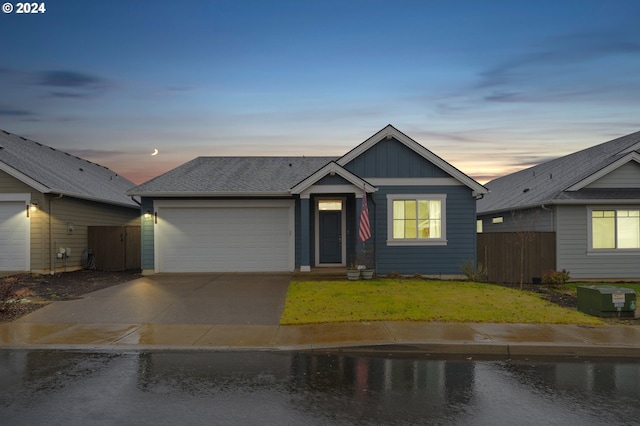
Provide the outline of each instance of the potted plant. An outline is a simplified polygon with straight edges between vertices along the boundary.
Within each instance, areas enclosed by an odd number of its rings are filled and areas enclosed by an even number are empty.
[[[350,280],[359,280],[361,272],[355,259],[354,257],[350,263],[347,269],[347,279]]]
[[[373,248],[369,249],[365,246],[362,250],[359,261],[359,266],[362,279],[368,280],[372,279],[376,269],[373,269]]]

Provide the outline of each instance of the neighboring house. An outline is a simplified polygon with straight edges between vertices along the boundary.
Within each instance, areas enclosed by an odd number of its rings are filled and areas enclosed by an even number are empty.
[[[139,225],[140,206],[124,193],[135,184],[110,170],[99,165],[5,131],[0,131],[0,271],[28,271],[39,273],[78,269],[82,267],[82,254],[87,248],[87,236],[88,226],[110,225]]]
[[[128,195],[141,197],[143,217],[142,226],[142,272],[279,271],[309,271],[311,267],[346,266],[365,249],[378,273],[419,274],[442,277],[461,276],[460,264],[476,260],[476,198],[487,192],[485,188],[389,124],[342,157],[200,157],[128,191]],[[363,245],[358,238],[358,220],[362,207],[362,195],[367,192],[372,237]]]
[[[583,279],[640,279],[640,132],[631,134],[491,181],[486,185],[491,192],[478,201],[478,216],[482,232],[517,232],[521,231],[556,232],[556,270],[568,269],[572,278]]]

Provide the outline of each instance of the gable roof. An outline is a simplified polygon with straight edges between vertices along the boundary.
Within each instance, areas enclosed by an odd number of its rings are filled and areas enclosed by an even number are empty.
[[[393,138],[403,144],[414,152],[443,170],[457,180],[474,191],[475,195],[486,194],[488,189],[450,164],[390,124],[388,125],[369,138],[337,160],[337,162],[340,166],[344,166],[359,156],[379,142],[387,138]]]
[[[127,195],[168,197],[213,196],[282,196],[300,193],[331,172],[339,175],[357,187],[366,187],[368,192],[375,192],[377,188],[344,168],[345,165],[383,139],[393,137],[427,160],[444,170],[455,179],[472,189],[477,194],[483,194],[487,192],[486,188],[390,125],[388,125],[374,135],[340,158],[332,157],[273,157],[267,156],[245,157],[198,157],[128,191]]]
[[[105,167],[14,134],[0,130],[0,169],[15,178],[38,191],[44,193],[60,194],[82,199],[138,208],[138,205],[125,194],[126,190],[135,184]]]
[[[363,188],[367,193],[371,193],[377,191],[375,187],[366,181],[345,169],[334,161],[331,161],[320,169],[315,172],[290,189],[292,194],[299,194],[314,184],[327,175],[334,175],[336,174],[340,176],[348,182],[359,188]]]
[[[639,190],[600,190],[584,188],[591,183],[630,161],[640,162],[640,131],[546,162],[493,180],[485,185],[491,192],[477,202],[477,213],[486,213],[533,207],[545,204],[554,204],[576,200],[611,200],[614,195],[620,200],[638,197]]]
[[[130,190],[129,195],[162,196],[207,196],[226,195],[230,196],[249,195],[290,195],[290,189],[336,157],[198,157],[186,163]]]

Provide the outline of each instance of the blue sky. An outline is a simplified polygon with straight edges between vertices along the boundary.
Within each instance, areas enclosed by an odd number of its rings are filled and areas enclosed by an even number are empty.
[[[45,1],[45,14],[0,14],[0,128],[104,165],[139,184],[195,157],[205,155],[341,155],[390,123],[479,182],[640,130],[640,2],[635,0],[390,1],[70,1]]]

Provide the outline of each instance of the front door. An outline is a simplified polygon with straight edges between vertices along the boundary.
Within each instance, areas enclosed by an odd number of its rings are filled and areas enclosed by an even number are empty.
[[[342,223],[341,219],[342,211],[319,211],[319,262],[322,264],[342,264],[342,238],[341,233]]]
[[[345,241],[342,236],[345,231],[345,212],[344,207],[345,203],[345,199],[319,199],[316,205],[317,222],[316,235],[316,265],[321,266],[333,266],[344,265],[345,249]]]

